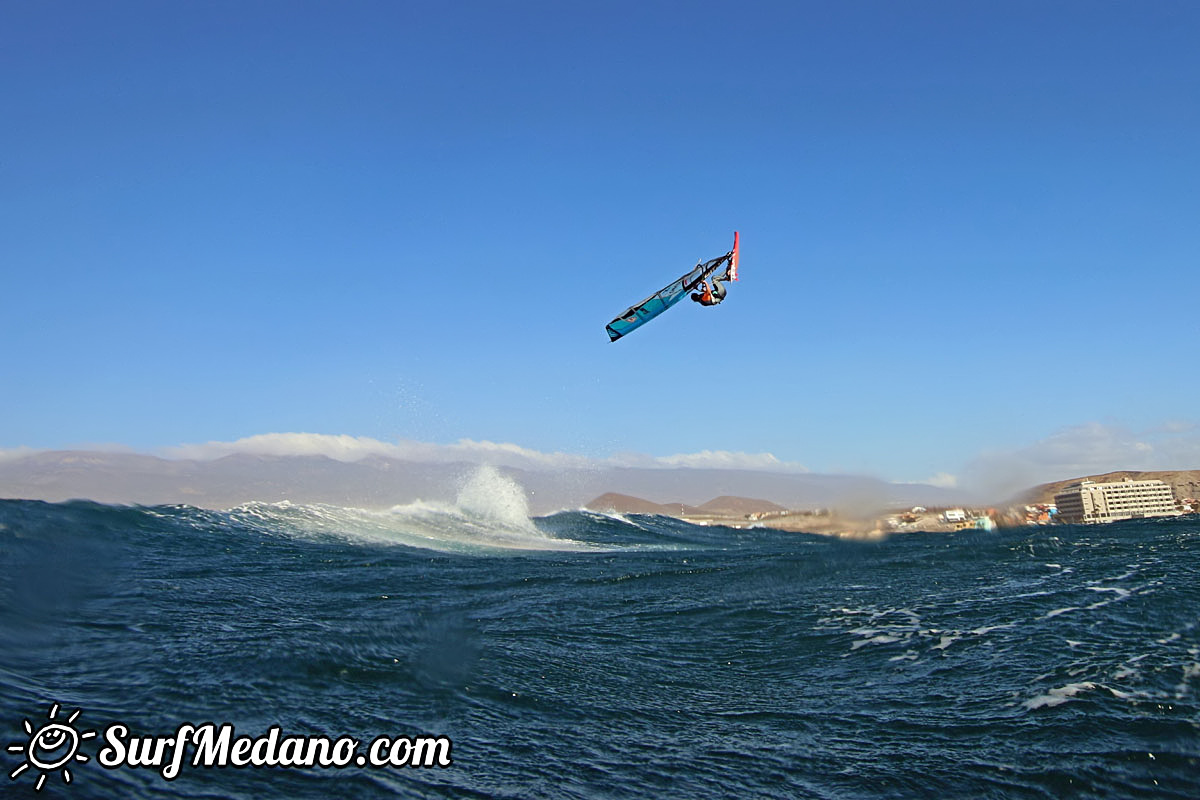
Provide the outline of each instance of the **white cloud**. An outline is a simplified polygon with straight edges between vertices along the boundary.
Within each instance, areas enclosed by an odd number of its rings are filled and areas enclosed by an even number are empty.
[[[397,447],[366,437],[300,433],[272,433],[247,437],[231,442],[212,441],[200,444],[188,444],[165,449],[165,455],[176,458],[203,460],[211,460],[235,454],[244,454],[270,456],[324,456],[341,461],[356,461],[371,455],[388,455]]]
[[[935,475],[920,482],[919,483],[941,488],[954,488],[958,486],[958,478],[954,475],[944,472],[940,472]]]
[[[414,451],[419,449],[428,455],[429,460],[452,461],[467,461],[530,468],[585,468],[595,463],[586,457],[558,452],[546,453],[522,447],[516,444],[464,439],[452,445],[440,445],[410,442],[405,445]]]
[[[772,454],[705,450],[697,453],[657,457],[636,453],[626,453],[599,459],[559,452],[547,453],[512,444],[464,439],[452,444],[437,444],[403,440],[391,443],[367,437],[306,433],[271,433],[247,437],[230,442],[213,441],[199,444],[188,444],[165,449],[162,454],[171,458],[211,460],[235,454],[267,456],[323,456],[345,462],[357,461],[370,456],[434,463],[457,462],[482,463],[528,469],[579,469],[611,467],[740,469],[779,472],[804,473],[809,470],[799,463],[782,461]]]
[[[323,456],[343,462],[354,462],[370,456],[377,456],[405,460],[440,463],[461,461],[530,468],[554,468],[587,466],[590,462],[585,457],[559,453],[544,453],[512,444],[463,439],[454,444],[444,445],[402,440],[392,444],[368,437],[305,433],[272,433],[250,436],[229,443],[216,441],[168,448],[163,453],[169,457],[202,460],[210,460],[234,454],[269,456]]]
[[[808,473],[808,469],[802,465],[794,462],[783,462],[771,453],[753,453],[705,450],[697,453],[672,455],[653,459],[653,466],[672,468],[682,467],[693,468],[736,469],[778,472]]]
[[[0,448],[0,462],[16,460],[39,453],[43,451],[23,446],[14,448]]]

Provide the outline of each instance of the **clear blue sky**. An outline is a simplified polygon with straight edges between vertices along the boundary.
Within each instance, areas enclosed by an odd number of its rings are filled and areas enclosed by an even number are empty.
[[[447,443],[466,438],[600,457],[629,450],[659,456],[708,450],[767,453],[818,471],[865,472],[900,481],[961,472],[982,454],[1051,446],[1073,430],[1159,443],[1158,459],[1199,457],[1199,406],[1200,6],[1192,2],[148,2],[7,1],[0,8],[0,286],[0,448],[119,443],[142,450],[289,430]],[[718,309],[681,306],[613,345],[603,327],[616,313],[729,246],[734,228],[743,234],[742,279]]]

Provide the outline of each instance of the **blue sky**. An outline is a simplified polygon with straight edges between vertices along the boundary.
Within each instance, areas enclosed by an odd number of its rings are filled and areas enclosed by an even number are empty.
[[[894,480],[962,480],[1001,461],[1094,469],[1200,467],[1196,269],[1200,212],[1200,7],[1190,2],[739,2],[419,2],[9,2],[1,10],[0,82],[6,110],[0,132],[0,260],[3,287],[0,448],[57,448],[110,443],[145,450],[287,432],[451,444],[464,439],[602,459],[621,454],[765,453],[814,471],[868,473]],[[696,263],[727,251],[734,229],[742,231],[742,276],[720,308],[679,307],[618,343],[608,343],[604,323]]]

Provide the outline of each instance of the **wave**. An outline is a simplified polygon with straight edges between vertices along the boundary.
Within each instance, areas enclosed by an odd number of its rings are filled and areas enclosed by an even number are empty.
[[[598,549],[596,544],[555,535],[540,528],[530,514],[523,490],[519,485],[493,468],[485,466],[474,471],[464,482],[454,503],[428,502],[419,501],[382,510],[375,510],[316,504],[307,505],[253,502],[220,512],[230,523],[272,535],[330,538],[352,543],[393,544],[445,552],[478,553],[494,551],[586,551]]]
[[[334,538],[348,543],[393,544],[437,551],[470,554],[504,553],[512,551],[601,552],[727,547],[749,537],[732,529],[696,526],[667,516],[604,514],[584,509],[558,512],[544,517],[531,516],[523,487],[491,466],[481,466],[465,478],[453,503],[418,501],[381,511],[328,505],[254,502],[223,511],[224,522],[273,535]]]
[[[219,511],[184,505],[134,506],[112,505],[80,500],[57,503],[18,500],[4,501],[0,514],[0,536],[9,528],[33,539],[53,539],[66,532],[72,536],[103,531],[103,539],[110,541],[160,535],[199,534],[210,536],[265,536],[369,546],[392,545],[449,553],[481,555],[539,551],[573,553],[693,549],[723,549],[753,536],[733,529],[696,526],[673,518],[654,515],[603,514],[584,509],[562,511],[536,518],[530,512],[523,487],[494,468],[483,465],[464,477],[453,502],[418,501],[385,509],[372,509],[323,504],[254,501]]]

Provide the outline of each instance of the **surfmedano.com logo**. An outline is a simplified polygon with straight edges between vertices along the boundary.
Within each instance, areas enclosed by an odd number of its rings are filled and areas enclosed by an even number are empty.
[[[72,775],[68,767],[75,762],[87,762],[89,757],[77,752],[82,741],[97,736],[95,731],[79,731],[73,725],[82,712],[77,709],[64,722],[56,722],[60,706],[55,702],[47,713],[49,722],[36,729],[30,719],[23,719],[23,726],[28,738],[27,743],[15,742],[7,747],[7,753],[21,753],[24,757],[22,763],[9,773],[10,780],[15,780],[28,770],[38,773],[34,789],[40,791],[49,775],[57,771],[61,773],[63,781],[69,784],[72,780]]]
[[[181,724],[172,736],[131,736],[128,726],[118,723],[106,727],[96,762],[106,769],[136,768],[157,770],[165,781],[174,780],[185,766],[206,768],[247,767],[298,768],[424,768],[452,766],[451,741],[448,737],[375,736],[364,752],[360,752],[361,741],[349,736],[336,737],[284,735],[279,726],[271,726],[265,735],[257,737],[237,735],[231,723]],[[40,791],[51,774],[58,772],[67,785],[74,779],[68,766],[90,759],[79,751],[82,743],[97,736],[97,731],[82,731],[74,726],[82,712],[78,708],[63,722],[59,720],[60,704],[50,706],[47,723],[37,728],[28,718],[22,722],[28,741],[9,744],[6,752],[22,756],[22,762],[8,774],[14,782],[27,773],[37,775],[34,788]]]

